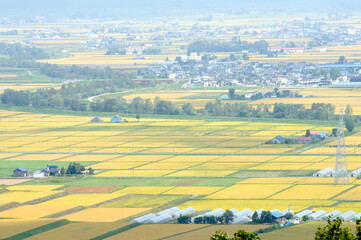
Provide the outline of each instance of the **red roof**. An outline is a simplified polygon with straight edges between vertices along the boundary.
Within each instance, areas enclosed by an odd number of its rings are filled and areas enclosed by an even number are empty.
[[[313,139],[310,137],[297,137],[297,140],[300,141],[310,141]]]

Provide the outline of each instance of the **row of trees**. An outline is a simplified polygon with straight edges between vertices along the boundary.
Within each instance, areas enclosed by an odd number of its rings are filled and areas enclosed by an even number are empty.
[[[123,81],[119,81],[111,80],[80,82],[63,85],[61,89],[57,90],[52,88],[48,89],[41,89],[34,92],[26,91],[15,91],[10,89],[6,90],[1,95],[1,103],[19,106],[46,107],[57,109],[67,109],[75,111],[85,111],[90,110],[96,112],[116,112],[140,114],[178,115],[182,114],[189,115],[210,116],[245,117],[268,118],[322,120],[334,120],[338,117],[335,114],[335,106],[331,104],[319,103],[313,103],[310,109],[301,104],[293,104],[275,103],[274,105],[260,104],[255,107],[249,104],[240,102],[223,102],[219,100],[206,103],[204,108],[195,109],[190,103],[186,103],[179,107],[170,101],[162,100],[157,96],[154,100],[137,97],[130,102],[121,97],[111,98],[107,98],[102,101],[93,102],[89,105],[84,98],[106,92],[114,92],[124,87],[124,81],[131,81],[125,74]],[[348,129],[354,129],[355,125],[355,120],[352,116],[352,108],[347,105],[346,112],[346,125]]]
[[[254,52],[262,54],[267,54],[268,52],[269,46],[268,42],[263,40],[254,42],[254,43],[249,42],[245,41],[240,41],[239,39],[235,39],[229,42],[216,40],[211,41],[205,40],[198,40],[193,42],[188,45],[188,53],[195,52],[199,53],[204,52],[238,52],[247,51]]]
[[[48,59],[52,55],[43,49],[32,47],[25,47],[19,44],[10,44],[0,43],[0,55],[6,55],[10,57],[0,57],[0,67],[21,68],[39,69],[40,73],[52,78],[67,79],[82,79],[86,80],[91,79],[112,80],[110,81],[121,83],[122,87],[132,88],[135,84],[130,79],[136,76],[126,74],[118,71],[113,70],[109,67],[105,68],[98,68],[98,69],[74,65],[64,68],[54,64],[42,63],[35,61],[41,59]]]
[[[227,224],[231,223],[234,219],[234,215],[232,211],[228,210],[227,210],[220,216],[212,216],[214,215],[208,216],[201,216],[194,218],[194,223],[197,224],[216,224],[218,223]],[[193,221],[191,221],[191,217],[187,215],[182,215],[176,220],[181,224],[189,224]]]

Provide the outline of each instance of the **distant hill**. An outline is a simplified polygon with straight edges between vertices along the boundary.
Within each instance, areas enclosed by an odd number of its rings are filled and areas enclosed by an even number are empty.
[[[353,11],[361,9],[361,5],[359,4],[359,0],[300,0],[241,0],[155,0],[151,1],[147,0],[135,0],[131,1],[127,0],[54,0],[13,0],[9,1],[5,0],[0,0],[0,14],[4,16],[33,16],[37,15],[52,16],[58,16],[65,15],[70,16],[74,15],[91,14],[100,16],[110,14],[114,16],[118,15],[122,16],[129,15],[137,16],[138,15],[164,15],[165,13],[184,12],[188,10],[197,10],[201,9],[219,11],[219,9],[244,9],[248,11],[256,11],[268,9],[273,10],[275,9],[294,12],[297,11],[323,12],[338,11]],[[163,11],[166,9],[170,11]]]

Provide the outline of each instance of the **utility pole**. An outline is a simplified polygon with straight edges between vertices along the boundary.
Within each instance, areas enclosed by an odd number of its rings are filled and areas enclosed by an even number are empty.
[[[344,132],[343,111],[343,109],[341,105],[340,112],[339,123],[337,131],[337,149],[336,158],[335,171],[335,175],[334,184],[336,185],[340,182],[342,182],[342,184],[348,184],[348,174],[347,167],[346,150]]]

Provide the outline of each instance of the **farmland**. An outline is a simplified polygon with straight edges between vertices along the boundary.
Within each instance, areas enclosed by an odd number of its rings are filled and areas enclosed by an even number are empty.
[[[217,208],[286,209],[290,206],[295,211],[306,209],[352,209],[351,203],[355,204],[355,212],[360,200],[359,182],[351,177],[348,185],[335,187],[331,178],[311,178],[312,172],[333,166],[335,150],[328,146],[332,139],[312,148],[300,144],[272,145],[264,143],[277,135],[292,137],[303,135],[307,130],[328,132],[335,126],[333,122],[316,122],[310,121],[292,124],[274,121],[262,122],[244,119],[240,121],[227,121],[214,119],[202,120],[154,118],[145,117],[138,121],[130,116],[127,123],[115,123],[90,124],[91,117],[32,113],[11,111],[2,109],[1,114],[1,165],[0,170],[2,187],[5,191],[1,192],[0,207],[12,204],[14,208],[0,211],[0,218],[12,218],[25,221],[45,219],[67,219],[72,221],[97,222],[129,221],[134,216],[157,211],[172,206],[183,208],[192,207],[198,211]],[[48,164],[66,168],[70,162],[79,162],[95,170],[95,175],[78,178],[68,177],[53,177],[25,182],[8,180],[15,168],[24,167],[31,171],[43,168]],[[353,141],[356,146],[348,146],[350,171],[357,168],[360,161],[357,154],[361,138],[356,134],[346,137]],[[104,116],[105,120],[111,116]]]
[[[361,134],[359,125],[361,113],[361,16],[350,12],[344,15],[336,9],[328,14],[323,10],[331,8],[334,3],[315,14],[293,14],[272,2],[272,11],[258,11],[253,2],[243,9],[236,5],[227,11],[227,0],[214,12],[210,11],[215,1],[207,2],[207,8],[186,13],[181,8],[169,11],[170,16],[180,11],[183,16],[160,17],[163,7],[156,8],[156,2],[137,4],[144,10],[151,4],[157,19],[140,13],[128,18],[126,5],[107,11],[107,1],[102,2],[102,11],[88,1],[86,14],[79,12],[70,17],[65,15],[76,9],[58,10],[61,15],[46,13],[49,17],[30,17],[41,10],[23,7],[29,13],[16,19],[5,14],[0,19],[0,239],[143,239],[148,240],[207,239],[220,228],[231,235],[241,229],[259,234],[262,239],[312,239],[317,228],[326,224],[294,215],[291,221],[286,213],[299,213],[304,210],[315,212],[319,210],[361,213]],[[335,184],[334,172],[338,142],[336,135],[341,107],[345,114],[345,144],[349,176],[346,184]],[[274,227],[262,218],[263,210],[272,212],[272,223],[281,223]],[[234,213],[239,222],[226,219],[227,214],[221,215],[227,209]],[[257,209],[259,220],[251,218]],[[354,230],[354,224],[345,223],[349,227]],[[249,212],[242,216],[240,210]],[[110,15],[115,10],[116,18]]]

